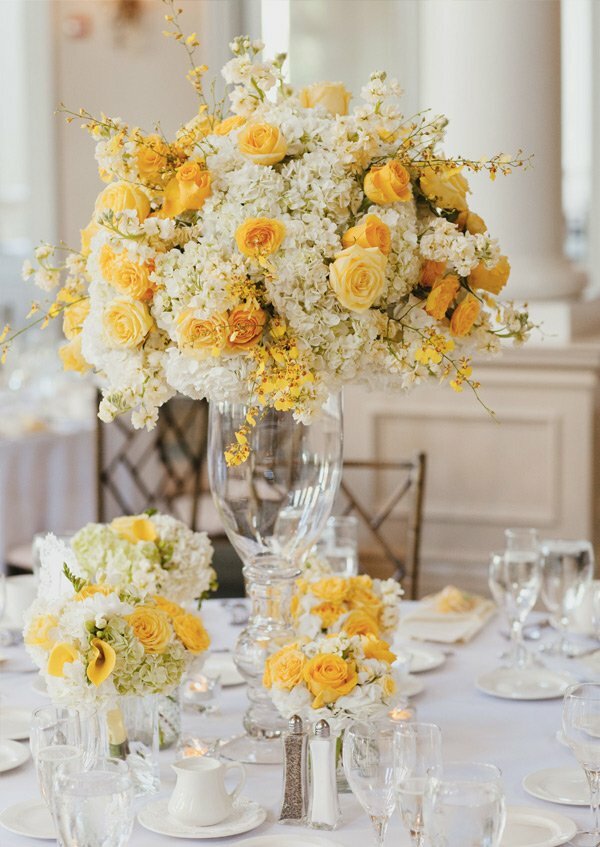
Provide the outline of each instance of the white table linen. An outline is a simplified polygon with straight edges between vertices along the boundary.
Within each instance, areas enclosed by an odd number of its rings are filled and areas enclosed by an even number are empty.
[[[506,649],[507,642],[500,635],[500,621],[496,617],[471,642],[454,646],[444,665],[423,675],[426,690],[414,699],[420,720],[436,722],[442,728],[445,760],[460,759],[494,763],[502,769],[508,804],[524,804],[571,817],[580,827],[591,824],[590,809],[546,803],[529,796],[521,786],[522,779],[531,772],[550,767],[577,767],[573,754],[556,740],[556,733],[560,726],[562,700],[516,702],[494,698],[477,691],[474,684],[479,675],[497,666],[499,653]],[[293,835],[298,829],[276,824],[282,789],[282,772],[279,766],[248,766],[248,780],[243,793],[264,805],[268,811],[267,821],[252,833],[218,840],[215,845],[236,845],[257,834]],[[246,706],[245,686],[223,689],[220,697],[221,711],[217,716],[203,717],[184,712],[184,730],[191,734],[225,737],[240,731],[242,713]],[[3,652],[11,658],[0,666],[0,692],[9,698],[10,705],[34,708],[49,701],[32,689],[34,674],[22,672],[28,663],[22,649],[12,648]],[[320,835],[344,847],[364,847],[373,843],[371,823],[353,796],[343,796],[343,824],[339,830]],[[33,763],[29,760],[22,767],[0,775],[0,808],[38,796]],[[218,601],[209,601],[202,607],[215,649],[232,647],[240,630],[227,625],[227,614]],[[148,832],[136,822],[130,847],[157,847],[183,842]],[[410,842],[396,812],[391,821],[386,843],[393,847],[408,847]],[[174,784],[174,775],[169,765],[175,758],[174,750],[161,752],[162,794],[170,794]],[[0,830],[1,847],[29,847],[35,841]]]

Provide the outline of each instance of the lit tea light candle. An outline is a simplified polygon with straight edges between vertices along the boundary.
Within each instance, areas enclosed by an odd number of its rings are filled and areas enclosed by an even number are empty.
[[[402,705],[392,709],[388,712],[388,716],[392,721],[399,722],[406,722],[415,720],[416,716],[416,709],[409,705]]]
[[[215,738],[203,738],[190,736],[182,737],[177,749],[177,754],[180,758],[184,758],[208,756],[214,756],[219,745],[219,739]]]

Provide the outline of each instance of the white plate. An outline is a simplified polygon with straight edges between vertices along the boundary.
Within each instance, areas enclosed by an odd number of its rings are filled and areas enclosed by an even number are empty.
[[[28,747],[13,740],[5,739],[0,739],[0,772],[11,770],[19,766],[28,759],[30,754]]]
[[[138,814],[138,820],[141,825],[152,832],[173,837],[185,838],[208,839],[237,835],[251,830],[263,823],[266,817],[266,810],[257,803],[245,797],[240,797],[235,801],[233,813],[225,820],[218,824],[206,827],[192,827],[180,823],[169,815],[168,810],[169,797],[165,797],[152,801],[142,808]]]
[[[239,843],[245,847],[341,847],[340,843],[308,834],[304,835],[269,835],[254,837]]]
[[[209,654],[202,669],[212,676],[220,675],[221,687],[228,687],[243,684],[245,681],[239,672],[234,662],[232,654],[228,652],[218,652]]]
[[[525,777],[522,784],[525,791],[536,798],[551,802],[567,805],[584,806],[589,806],[590,800],[590,792],[586,777],[582,768],[564,768],[556,768],[544,769],[530,774]]]
[[[7,707],[0,707],[0,738],[6,738],[16,740],[23,740],[29,738],[31,719],[31,710],[21,708]]]
[[[577,831],[577,826],[573,821],[562,815],[534,807],[524,806],[508,806],[506,827],[499,847],[557,847],[564,844],[572,838]]]
[[[409,674],[409,675],[400,678],[398,682],[398,688],[397,693],[409,697],[414,696],[420,693],[424,690],[425,685],[423,681]]]
[[[499,668],[481,675],[476,681],[476,687],[485,693],[501,698],[517,700],[535,700],[552,699],[562,697],[567,688],[574,683],[574,679],[567,675],[554,672],[544,668],[534,668],[523,670],[508,668]]]
[[[54,840],[56,836],[54,825],[50,811],[44,803],[37,801],[25,801],[5,808],[0,814],[0,824],[6,829],[16,834],[33,838]]]
[[[404,652],[409,654],[411,659],[410,668],[410,673],[419,673],[431,670],[440,666],[446,661],[446,657],[442,651],[432,646],[411,641],[403,641],[392,645],[392,651],[395,647],[400,652]]]

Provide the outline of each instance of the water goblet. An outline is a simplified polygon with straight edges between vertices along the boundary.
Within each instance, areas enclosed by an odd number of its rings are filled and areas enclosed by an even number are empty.
[[[415,847],[421,847],[424,843],[423,808],[423,799],[429,770],[441,764],[442,751],[441,730],[436,724],[413,722],[407,722],[396,725],[393,742],[394,754],[394,775],[397,805],[404,825],[410,834],[411,840]]]
[[[558,639],[549,649],[552,653],[570,656],[573,652],[567,637],[571,614],[580,603],[593,577],[594,567],[594,555],[592,545],[587,541],[548,540],[543,542],[541,546],[542,579],[541,586],[542,598],[559,631]]]
[[[124,847],[128,844],[133,827],[134,811],[133,807],[134,797],[133,780],[127,764],[121,760],[107,757],[97,759],[89,770],[58,767],[54,778],[53,811],[58,832],[63,847]]]
[[[567,691],[563,699],[562,724],[564,737],[586,775],[590,788],[590,804],[593,820],[593,829],[578,832],[571,842],[576,847],[596,847],[600,842],[600,683],[582,683],[571,686]]]
[[[532,659],[523,642],[523,625],[528,615],[534,607],[539,593],[541,580],[540,559],[537,548],[528,549],[511,549],[501,553],[492,553],[490,558],[489,575],[489,586],[493,597],[498,606],[503,610],[509,622],[512,650],[509,656],[510,667],[524,668],[531,664]]]
[[[487,764],[455,762],[432,768],[428,774],[424,805],[425,831],[430,847],[498,847],[503,833],[506,820],[506,808],[500,770],[494,766]]]
[[[375,833],[375,844],[381,847],[384,842],[388,823],[396,804],[395,791],[393,742],[395,731],[394,725],[390,723],[379,723],[369,724],[356,722],[344,731],[343,754],[344,772],[350,787],[363,808],[370,817]]]

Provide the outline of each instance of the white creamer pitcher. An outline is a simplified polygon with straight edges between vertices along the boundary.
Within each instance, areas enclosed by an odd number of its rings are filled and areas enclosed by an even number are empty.
[[[238,797],[245,783],[246,773],[242,764],[235,762],[225,764],[213,758],[205,756],[180,759],[172,765],[177,777],[176,785],[168,804],[169,814],[179,822],[189,826],[210,826],[221,822],[231,814],[234,800]],[[225,777],[228,772],[235,769],[240,772],[240,779],[235,789],[230,794],[225,787]]]

